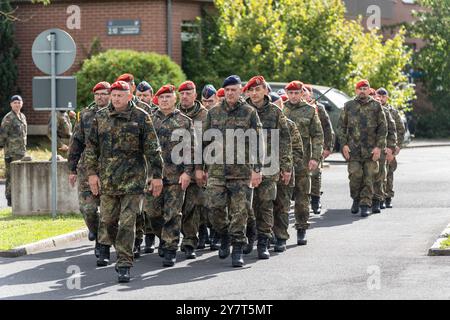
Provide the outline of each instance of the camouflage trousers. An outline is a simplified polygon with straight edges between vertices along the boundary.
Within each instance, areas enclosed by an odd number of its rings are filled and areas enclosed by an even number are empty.
[[[139,211],[139,203],[142,195],[119,195],[115,196],[109,195],[100,195],[100,219],[98,237],[99,243],[105,245],[114,245],[117,255],[117,267],[132,267],[134,259],[133,256],[133,251],[135,236],[135,231],[136,217]]]
[[[386,197],[389,198],[393,198],[394,196],[393,184],[394,180],[394,172],[396,171],[397,167],[397,162],[395,157],[394,160],[389,164],[388,165],[387,172],[386,191]]]
[[[93,195],[91,191],[85,191],[79,188],[78,192],[79,204],[79,209],[83,216],[87,227],[91,233],[98,234],[99,224],[99,217],[98,208],[100,205],[100,197]]]
[[[145,215],[143,211],[143,207],[144,196],[141,196],[140,207],[140,209],[138,213],[137,212],[136,223],[136,239],[140,239],[142,240],[145,233]]]
[[[261,184],[256,188],[254,190],[253,202],[252,205],[256,220],[257,234],[260,235],[265,235],[268,239],[272,238],[272,230],[274,223],[274,202],[276,197],[277,191],[277,185],[275,179],[267,178],[263,177]]]
[[[183,236],[182,246],[190,246],[196,249],[199,239],[197,235],[200,223],[202,217],[206,211],[204,207],[205,202],[204,195],[204,190],[195,183],[191,183],[187,189],[183,206],[182,211],[182,225],[181,229]]]
[[[373,191],[373,187],[374,179],[379,170],[378,162],[370,160],[362,160],[360,161],[350,160],[348,164],[348,173],[350,189],[351,199],[359,201],[360,205],[372,206]]]
[[[309,217],[310,194],[311,180],[310,171],[306,168],[299,171],[295,173],[295,184],[293,194],[294,199],[295,203],[295,207],[294,211],[296,223],[295,224],[296,229],[308,229],[309,225],[308,221]]]
[[[314,196],[321,196],[321,180],[323,165],[323,159],[321,159],[318,165],[317,169],[311,172],[311,190],[310,194]]]
[[[218,234],[223,235],[228,234],[231,238],[231,244],[247,244],[246,229],[249,207],[248,197],[249,189],[249,180],[225,180],[210,178],[206,190],[207,207],[209,211],[209,217],[213,228]]]
[[[151,193],[145,193],[145,202],[144,207],[146,223],[146,234],[152,233],[158,236],[161,240],[163,249],[172,250],[177,250],[180,238],[182,209],[185,193],[181,188],[181,184],[176,184],[172,185],[164,185],[161,193],[158,197],[154,197]]]
[[[15,161],[20,160],[24,157],[22,156],[11,156],[13,157],[4,158],[5,164],[5,195],[6,199],[10,199],[11,201],[11,162]]]
[[[277,191],[276,198],[274,202],[274,222],[273,231],[277,239],[284,240],[289,240],[288,226],[289,228],[289,213],[291,205],[291,201],[293,193],[295,182],[295,178],[293,175],[288,185],[286,185],[280,180],[277,184]]]
[[[379,165],[379,169],[377,174],[375,175],[374,180],[373,191],[374,189],[373,199],[376,200],[380,201],[384,201],[386,196],[386,189],[387,167],[387,162],[385,157],[383,157],[378,161]]]

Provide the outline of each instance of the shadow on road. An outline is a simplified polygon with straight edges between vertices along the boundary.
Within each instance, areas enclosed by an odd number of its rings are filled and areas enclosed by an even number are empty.
[[[319,228],[324,228],[337,226],[342,225],[351,224],[358,221],[362,219],[367,219],[371,216],[364,218],[357,214],[351,214],[349,209],[328,209],[326,212],[320,215],[310,215],[310,229]]]

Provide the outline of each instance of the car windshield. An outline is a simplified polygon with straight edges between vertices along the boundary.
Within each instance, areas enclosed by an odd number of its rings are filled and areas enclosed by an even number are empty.
[[[335,104],[338,108],[342,109],[343,108],[345,103],[351,99],[351,98],[344,93],[336,89],[333,89],[331,90],[325,94],[325,98],[326,97]],[[325,89],[322,93],[326,91]]]

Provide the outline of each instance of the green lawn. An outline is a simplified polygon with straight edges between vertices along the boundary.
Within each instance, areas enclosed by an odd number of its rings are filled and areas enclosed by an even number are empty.
[[[85,223],[81,214],[59,215],[54,221],[51,216],[29,216],[25,217],[19,216],[13,216],[11,212],[11,208],[0,210],[0,250],[7,250],[26,244],[34,242],[55,236],[75,231],[85,227]]]
[[[441,242],[441,249],[450,249],[450,236],[448,236],[448,237],[445,241]]]

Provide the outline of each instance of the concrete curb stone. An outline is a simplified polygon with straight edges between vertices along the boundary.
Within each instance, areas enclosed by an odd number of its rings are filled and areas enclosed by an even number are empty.
[[[441,233],[438,238],[429,250],[428,252],[428,256],[450,256],[450,248],[448,249],[441,249],[441,243],[447,239],[450,234],[450,224],[449,224],[446,229],[444,229]]]

